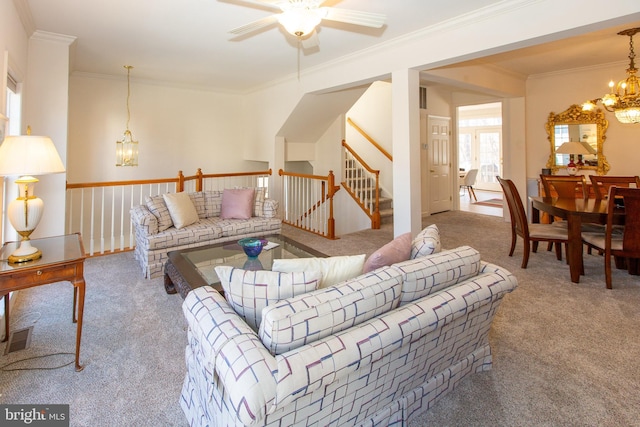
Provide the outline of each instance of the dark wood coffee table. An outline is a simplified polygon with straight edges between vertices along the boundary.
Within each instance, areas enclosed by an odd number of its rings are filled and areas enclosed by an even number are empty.
[[[223,293],[222,287],[214,269],[217,266],[225,265],[252,270],[270,270],[274,259],[284,259],[314,257],[326,257],[326,255],[282,235],[270,235],[259,238],[266,238],[270,243],[261,253],[257,259],[249,259],[235,240],[228,242],[176,251],[169,252],[165,268],[164,284],[166,292],[170,294],[179,293],[184,299],[188,292],[200,286],[211,286],[219,292]]]

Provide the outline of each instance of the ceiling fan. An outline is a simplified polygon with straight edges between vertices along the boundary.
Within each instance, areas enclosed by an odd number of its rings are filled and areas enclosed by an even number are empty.
[[[246,35],[277,22],[281,24],[287,32],[297,37],[302,43],[305,48],[317,46],[317,35],[315,30],[322,20],[327,20],[375,28],[381,28],[384,24],[386,18],[384,14],[319,6],[326,0],[252,0],[256,2],[268,5],[268,7],[280,12],[230,30],[232,34],[239,36]]]

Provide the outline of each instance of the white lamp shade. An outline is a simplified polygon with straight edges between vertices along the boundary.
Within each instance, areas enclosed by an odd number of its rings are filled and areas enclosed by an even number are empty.
[[[596,154],[596,152],[588,143],[584,143],[579,141],[570,141],[564,143],[556,149],[556,154],[579,154],[583,155],[590,154]]]
[[[42,136],[20,135],[22,136],[7,136],[4,141],[0,146],[0,175],[5,176],[20,175],[18,176],[31,175],[41,175],[65,172],[65,168],[52,140],[48,137]]]

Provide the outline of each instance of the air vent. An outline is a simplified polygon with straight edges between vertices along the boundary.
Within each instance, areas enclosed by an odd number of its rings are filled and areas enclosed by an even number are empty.
[[[6,355],[10,353],[28,348],[30,344],[32,334],[33,326],[27,328],[14,331],[11,332],[6,346],[4,354]]]
[[[419,101],[420,109],[427,109],[427,88],[425,87],[420,87],[419,90]]]

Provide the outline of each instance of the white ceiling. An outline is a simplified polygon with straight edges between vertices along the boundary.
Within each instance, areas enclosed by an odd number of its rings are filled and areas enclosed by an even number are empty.
[[[77,37],[72,71],[88,73],[126,76],[123,65],[133,65],[132,78],[233,91],[244,91],[296,73],[298,61],[297,41],[276,24],[239,39],[233,39],[228,30],[272,14],[272,10],[254,0],[14,0],[23,5],[23,20],[31,29]],[[384,28],[375,29],[324,21],[318,29],[319,47],[301,53],[300,66],[304,69],[398,37],[445,20],[500,2],[496,0],[435,1],[414,0],[327,0],[322,5],[387,14]],[[616,35],[616,31],[634,26],[629,24],[477,60],[486,62],[527,75],[626,60],[628,53],[628,39]]]

